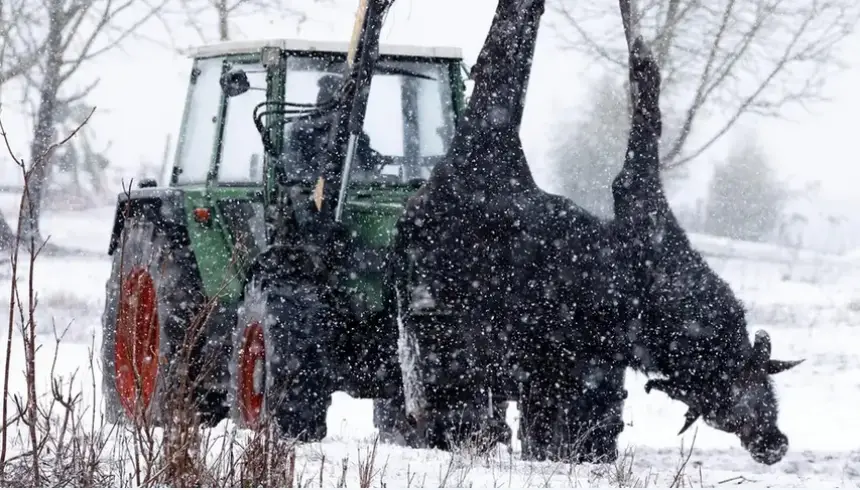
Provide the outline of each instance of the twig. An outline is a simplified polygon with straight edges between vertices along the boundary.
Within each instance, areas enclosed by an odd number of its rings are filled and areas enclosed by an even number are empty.
[[[696,437],[697,439],[698,428],[695,429],[689,449],[685,454],[682,448],[681,453],[683,458],[681,463],[673,479],[673,481],[670,487],[675,488],[679,487],[682,479],[684,475],[685,470],[692,456],[695,445]]]

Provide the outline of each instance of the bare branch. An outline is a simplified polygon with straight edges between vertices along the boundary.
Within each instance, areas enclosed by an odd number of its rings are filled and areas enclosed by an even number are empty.
[[[79,91],[72,95],[61,98],[58,98],[57,103],[61,106],[68,106],[74,103],[82,100],[89,96],[93,90],[97,87],[100,82],[100,79],[96,79]]]
[[[721,22],[707,58],[703,72],[700,78],[701,82],[697,88],[695,96],[689,107],[679,135],[671,149],[663,158],[663,162],[672,162],[680,152],[689,136],[693,121],[703,104],[706,95],[705,90],[706,84],[710,81],[713,67],[717,57],[717,53],[719,49],[732,15],[733,10],[736,0],[729,0],[728,4],[722,16]],[[736,55],[735,60],[740,58]]]
[[[583,28],[570,11],[566,2],[558,2],[549,5],[563,20],[571,26],[582,39],[582,43],[586,46],[586,51],[592,51],[594,56],[600,61],[607,62],[622,68],[627,67],[627,61],[624,56],[619,58],[617,54],[607,50],[603,43],[589,35],[587,31]],[[571,47],[580,47],[576,41],[569,40],[561,29],[558,29],[557,35],[562,36],[563,40],[562,44]]]
[[[807,27],[810,20],[809,18],[800,27],[791,43],[786,48],[781,62],[774,67],[770,73],[754,92],[744,99],[737,110],[732,114],[728,120],[709,140],[683,159],[679,159],[677,162],[671,161],[670,166],[679,166],[691,160],[700,155],[727,133],[730,129],[750,107],[753,107],[759,97],[769,86],[778,73],[789,60],[795,44]]]
[[[157,4],[149,8],[148,12],[138,18],[129,26],[123,26],[118,37],[104,42],[102,46],[96,48],[96,43],[105,36],[105,34],[118,16],[132,6],[141,4],[133,0],[128,0],[120,4],[115,4],[115,0],[106,0],[104,8],[85,39],[81,48],[73,57],[67,55],[63,58],[72,60],[65,62],[71,64],[61,76],[61,80],[65,81],[74,74],[82,64],[116,47],[130,35],[152,18],[168,0],[162,0]],[[70,38],[76,35],[77,31],[70,32]]]
[[[654,48],[663,72],[663,102],[683,116],[663,158],[667,168],[681,165],[699,156],[723,136],[746,114],[780,118],[790,106],[802,107],[826,100],[823,89],[830,74],[845,67],[840,58],[843,41],[855,31],[860,18],[860,4],[853,0],[707,0],[640,0],[637,4],[639,30]],[[613,73],[622,74],[627,69],[626,50],[616,22],[606,21],[618,15],[614,5],[596,0],[549,0],[548,10],[553,13],[550,24],[561,47],[581,52]],[[705,135],[705,144],[689,150],[689,136],[703,117],[718,117],[717,129]]]
[[[50,145],[43,155],[44,156],[48,155],[56,149],[71,140],[74,136],[78,134],[82,128],[86,125],[96,109],[96,107],[93,107],[81,123],[79,124],[62,139]]]
[[[41,43],[27,43],[19,29],[27,29],[35,15],[31,3],[24,0],[2,2],[2,13],[0,13],[0,52],[2,52],[2,63],[0,63],[0,86],[5,83],[26,73],[39,63],[45,46],[45,41],[41,39]]]

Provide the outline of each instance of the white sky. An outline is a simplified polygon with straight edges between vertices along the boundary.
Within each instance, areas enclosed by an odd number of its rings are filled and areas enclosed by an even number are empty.
[[[189,67],[189,61],[147,41],[130,41],[119,51],[112,52],[87,67],[78,80],[83,84],[98,75],[102,81],[89,100],[99,106],[91,124],[98,134],[114,141],[109,153],[113,165],[128,168],[130,177],[141,159],[159,163],[166,134],[177,132]],[[860,65],[832,80],[827,93],[834,102],[815,107],[815,114],[800,112],[793,115],[794,122],[770,119],[749,119],[744,122],[758,129],[774,165],[784,176],[805,180],[819,179],[828,198],[838,201],[849,200],[860,204],[854,181],[860,177],[860,162],[854,148],[860,135],[853,121],[860,112]],[[574,54],[557,49],[551,32],[544,23],[538,44],[523,124],[523,137],[534,173],[540,184],[551,189],[552,177],[541,163],[548,137],[544,127],[563,115],[562,110],[573,110],[585,95],[587,83],[582,80],[591,73],[587,62]],[[482,44],[496,5],[496,0],[398,0],[387,21],[383,41],[425,45],[442,44],[462,47],[467,62],[473,62]],[[234,39],[243,39],[246,32],[254,38],[306,36],[315,39],[347,40],[350,32],[356,0],[335,0],[336,7],[315,9],[314,20],[306,24],[299,35],[290,20],[248,17],[241,20],[242,34],[235,32]],[[699,166],[706,169],[709,161],[723,155],[725,144],[705,155]],[[4,94],[4,121],[10,130],[9,95]],[[855,35],[847,52],[860,52],[860,36]],[[15,146],[24,151],[27,142],[21,139]],[[196,38],[186,37],[186,44],[197,44]],[[296,0],[295,6],[310,0]],[[213,24],[209,29],[214,34],[217,27]]]

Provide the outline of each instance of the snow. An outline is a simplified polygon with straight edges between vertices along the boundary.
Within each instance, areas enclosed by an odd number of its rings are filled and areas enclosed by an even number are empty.
[[[806,358],[806,363],[774,377],[781,407],[780,425],[790,438],[790,451],[783,461],[771,467],[756,464],[740,447],[736,438],[698,423],[681,437],[676,435],[682,424],[685,407],[656,392],[644,394],[645,376],[630,373],[626,384],[630,394],[625,407],[626,426],[620,444],[635,451],[632,473],[642,483],[651,475],[663,485],[670,484],[682,459],[680,449],[696,441],[685,474],[694,485],[731,485],[740,484],[792,487],[812,485],[855,487],[860,483],[860,425],[855,420],[860,401],[860,291],[856,283],[859,259],[783,250],[693,235],[694,246],[707,251],[709,260],[737,290],[747,306],[751,334],[762,327],[772,335],[774,359]],[[57,350],[55,374],[68,381],[74,372],[86,401],[93,395],[89,353],[95,348],[96,391],[100,385],[98,360],[100,320],[104,299],[104,284],[111,268],[106,253],[113,211],[108,207],[82,212],[46,211],[42,228],[57,241],[90,252],[80,258],[41,256],[36,263],[34,282],[38,298],[38,339],[43,345],[38,354],[39,388],[49,393],[49,371],[54,355],[54,330],[69,329]],[[452,486],[592,486],[609,484],[616,469],[520,461],[516,443],[511,456],[505,451],[485,459],[463,452],[449,453],[380,444],[377,465],[386,467],[375,484],[397,485]],[[328,416],[328,436],[320,443],[303,445],[298,451],[297,467],[307,468],[305,477],[318,486],[321,454],[325,454],[324,483],[334,485],[341,474],[340,459],[349,456],[352,476],[359,452],[367,453],[374,433],[371,400],[355,400],[336,392]],[[24,393],[22,344],[18,333],[13,344],[11,393]],[[0,264],[0,288],[9,292],[10,276],[8,260]],[[2,197],[0,207],[11,218],[14,202]],[[514,424],[517,410],[510,408],[507,419]],[[213,431],[227,430],[231,424],[225,421]],[[1,306],[8,308],[8,293],[4,292]],[[20,272],[19,283],[26,287],[26,274]]]

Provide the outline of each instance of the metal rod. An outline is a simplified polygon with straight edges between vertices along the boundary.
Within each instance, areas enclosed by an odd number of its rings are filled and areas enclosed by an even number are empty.
[[[351,166],[353,162],[356,149],[357,135],[353,133],[349,136],[343,167],[337,203],[335,211],[335,222],[341,222],[342,215],[344,207],[351,170]]]

